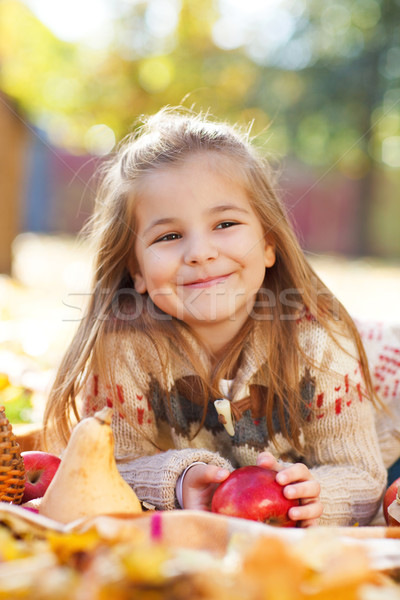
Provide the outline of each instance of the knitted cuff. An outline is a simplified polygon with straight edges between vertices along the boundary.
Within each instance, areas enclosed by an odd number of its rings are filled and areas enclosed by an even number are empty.
[[[169,510],[178,509],[179,505],[176,495],[176,485],[181,474],[194,462],[202,462],[215,465],[232,471],[233,467],[228,461],[216,453],[201,449],[186,449],[182,450],[171,450],[151,456],[141,458],[125,463],[118,464],[118,468],[122,476],[133,488],[141,501],[146,501],[162,510]]]

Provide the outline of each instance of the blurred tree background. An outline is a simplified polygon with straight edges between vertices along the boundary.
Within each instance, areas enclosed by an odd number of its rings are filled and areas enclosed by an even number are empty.
[[[0,88],[15,100],[32,125],[44,131],[49,144],[73,154],[103,155],[111,151],[115,143],[131,129],[138,115],[153,112],[165,104],[193,106],[243,125],[253,120],[252,131],[261,145],[283,163],[282,189],[307,249],[319,251],[339,251],[355,255],[373,255],[391,258],[400,256],[400,204],[398,200],[400,170],[400,0],[339,0],[334,3],[306,0],[92,0],[80,4],[59,2],[2,0],[0,7]],[[58,22],[69,23],[76,34],[72,42],[61,39],[44,23],[39,8],[48,18],[58,12]],[[340,217],[343,221],[334,239],[327,229]],[[317,217],[320,221],[320,234],[312,233]],[[93,31],[81,29],[91,23]]]

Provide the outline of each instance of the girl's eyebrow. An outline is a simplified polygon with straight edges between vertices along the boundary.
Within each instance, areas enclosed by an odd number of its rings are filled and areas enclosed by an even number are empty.
[[[159,225],[167,224],[171,224],[177,221],[177,220],[178,219],[166,217],[168,218],[161,218],[151,222],[149,226],[145,229],[142,235],[145,236],[150,230]]]
[[[232,210],[233,210],[247,214],[250,214],[248,210],[242,207],[240,207],[234,204],[225,204],[223,205],[219,205],[211,208],[209,211],[210,214]]]
[[[230,210],[234,210],[241,213],[250,214],[248,210],[239,206],[231,204],[227,204],[223,205],[219,205],[211,208],[207,213],[212,214],[229,211]],[[142,235],[145,236],[150,230],[159,225],[172,224],[177,222],[178,218],[166,217],[152,221],[148,227],[144,231]]]

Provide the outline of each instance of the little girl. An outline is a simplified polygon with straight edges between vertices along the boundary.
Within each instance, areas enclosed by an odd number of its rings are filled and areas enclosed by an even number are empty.
[[[141,130],[124,141],[104,172],[91,225],[97,253],[90,304],[60,368],[45,414],[46,430],[66,444],[74,417],[88,416],[105,405],[112,406],[115,450],[122,476],[132,485],[140,499],[163,509],[186,508],[208,510],[214,490],[236,467],[253,464],[274,469],[286,497],[300,499],[300,506],[290,509],[289,516],[302,526],[368,524],[379,507],[386,479],[374,424],[372,385],[361,340],[348,313],[317,277],[303,255],[281,203],[277,197],[269,167],[246,138],[234,128],[201,116],[166,108],[148,120]]]

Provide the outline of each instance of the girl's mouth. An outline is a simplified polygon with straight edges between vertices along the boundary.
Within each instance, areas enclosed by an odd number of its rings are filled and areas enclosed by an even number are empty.
[[[213,286],[218,284],[223,283],[229,278],[232,273],[229,274],[212,278],[200,279],[183,285],[186,288],[194,288],[192,289],[201,288],[205,288]]]

